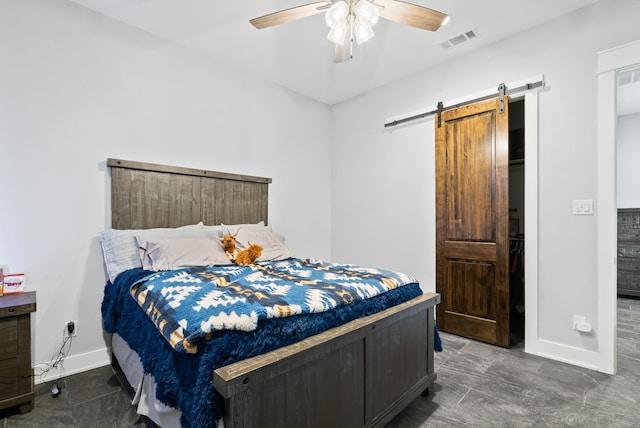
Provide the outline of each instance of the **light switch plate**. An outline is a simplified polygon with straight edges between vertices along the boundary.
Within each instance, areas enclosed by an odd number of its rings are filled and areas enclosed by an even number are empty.
[[[573,215],[593,215],[593,200],[573,200]]]

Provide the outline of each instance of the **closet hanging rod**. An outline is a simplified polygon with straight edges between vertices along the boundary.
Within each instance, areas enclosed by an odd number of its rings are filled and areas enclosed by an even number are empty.
[[[436,108],[432,108],[426,111],[415,113],[408,113],[407,115],[392,119],[388,119],[385,123],[383,127],[388,128],[412,121],[420,119],[446,111],[500,96],[500,90],[493,90],[485,91],[481,94],[470,99],[449,102],[446,106],[440,101]],[[543,76],[539,76],[538,78],[530,79],[524,83],[519,82],[509,85],[505,85],[505,95],[519,94],[533,90],[544,88],[545,84]],[[502,83],[499,87],[504,85]]]

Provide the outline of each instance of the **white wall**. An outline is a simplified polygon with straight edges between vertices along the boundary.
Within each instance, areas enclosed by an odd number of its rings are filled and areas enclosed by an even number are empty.
[[[549,89],[540,95],[540,148],[539,152],[540,338],[578,349],[597,349],[595,219],[571,216],[571,199],[596,199],[595,82],[595,52],[640,38],[640,3],[632,0],[607,0],[558,20],[331,108],[247,76],[63,0],[0,1],[0,192],[4,201],[20,208],[0,211],[0,262],[27,274],[28,288],[38,292],[38,311],[34,314],[35,363],[48,362],[60,346],[64,322],[78,319],[78,333],[65,366],[67,374],[106,363],[99,308],[105,279],[97,233],[109,225],[108,173],[103,162],[110,157],[273,177],[270,193],[270,223],[287,237],[296,254],[397,269],[413,274],[431,291],[435,288],[434,124],[431,118],[387,131],[382,128],[385,118],[533,75],[545,74]],[[570,327],[573,313],[583,314],[595,324],[595,337],[578,336]]]
[[[640,113],[622,115],[617,118],[616,140],[617,160],[617,202],[618,208],[636,208],[640,207],[640,193],[637,186],[640,181],[640,169],[637,167],[640,160]]]
[[[543,73],[548,87],[539,97],[539,196],[539,236],[538,340],[555,345],[547,348],[548,356],[584,364],[580,359],[598,349],[596,246],[596,220],[594,216],[574,216],[571,212],[573,199],[597,199],[596,154],[596,52],[640,38],[640,3],[632,0],[600,1],[552,22],[407,78],[338,105],[332,111],[333,134],[332,241],[332,258],[401,269],[416,276],[427,290],[435,290],[434,118],[414,122],[386,132],[383,128],[385,119],[459,97]],[[594,328],[593,335],[581,335],[572,329],[573,314],[585,315]]]
[[[108,157],[271,177],[269,223],[287,237],[289,246],[299,255],[330,259],[330,108],[278,87],[220,67],[206,59],[66,1],[58,0],[0,0],[0,191],[5,209],[0,209],[0,263],[8,263],[13,271],[26,272],[29,290],[36,290],[38,299],[34,322],[35,346],[34,363],[48,362],[61,346],[63,326],[67,320],[78,320],[78,332],[65,365],[66,374],[107,363],[99,309],[106,280],[98,238],[99,231],[110,225],[108,179],[105,161]]]

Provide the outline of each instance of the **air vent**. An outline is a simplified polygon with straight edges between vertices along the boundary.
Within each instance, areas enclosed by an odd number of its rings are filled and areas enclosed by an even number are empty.
[[[617,77],[618,79],[618,86],[620,86],[633,83],[640,82],[640,69],[634,69],[628,71],[619,73]]]
[[[441,42],[441,46],[446,49],[454,47],[477,37],[475,30],[470,30],[466,32],[453,37],[443,42]]]

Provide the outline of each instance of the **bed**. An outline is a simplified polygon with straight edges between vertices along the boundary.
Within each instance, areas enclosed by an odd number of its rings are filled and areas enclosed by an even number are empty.
[[[415,279],[400,287],[397,283],[405,277],[394,277],[389,288],[371,297],[325,311],[260,319],[255,330],[225,330],[213,321],[211,329],[188,336],[179,324],[156,314],[156,300],[144,307],[144,299],[156,289],[147,266],[122,266],[114,277],[107,265],[111,280],[106,285],[102,310],[104,327],[112,354],[112,364],[124,388],[131,391],[139,412],[161,426],[287,427],[292,426],[325,427],[383,427],[419,395],[432,392],[436,377],[433,358],[437,331],[434,324],[434,307],[441,299],[437,293],[422,293]],[[268,227],[268,189],[271,179],[113,159],[107,159],[111,180],[112,235],[138,234],[136,243],[140,244],[142,231],[151,234],[156,232],[200,235],[202,231],[210,237],[225,231],[263,236],[278,236]],[[302,265],[343,277],[351,275],[351,265],[338,265],[310,259],[298,259],[275,244],[264,252],[276,251],[278,256],[269,261],[258,261],[248,277],[267,275],[271,278],[285,276],[282,272],[301,272]],[[241,282],[227,280],[241,274],[237,266],[220,266],[224,274],[190,266],[156,274],[174,276],[157,278],[160,284],[190,274],[236,285]],[[386,275],[379,283],[389,284],[388,271],[366,269],[367,276]],[[174,325],[164,337],[157,325]],[[131,298],[132,289],[138,292],[138,299]]]

